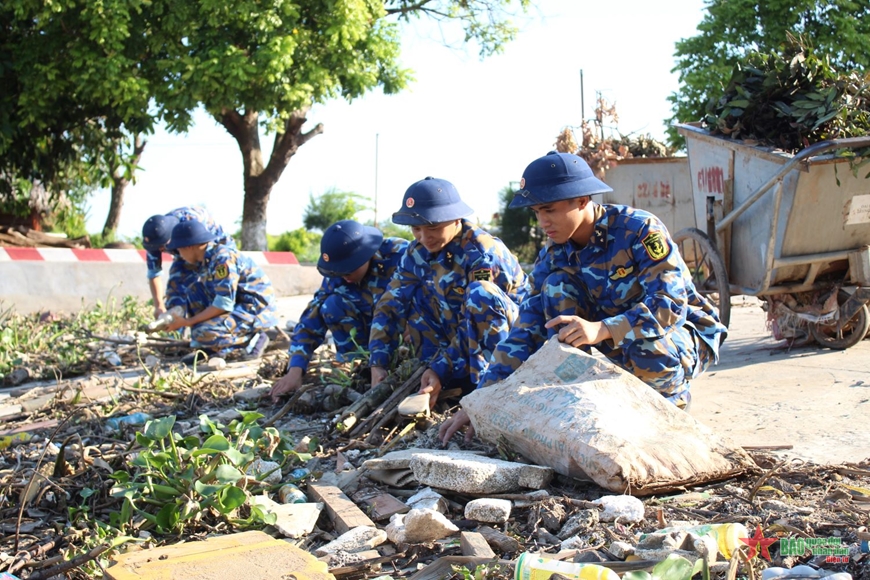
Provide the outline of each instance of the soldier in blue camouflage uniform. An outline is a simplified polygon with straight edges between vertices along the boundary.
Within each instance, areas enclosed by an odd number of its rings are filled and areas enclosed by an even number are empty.
[[[209,356],[257,358],[270,342],[265,331],[277,325],[275,295],[270,281],[259,266],[232,246],[215,243],[215,235],[200,222],[190,220],[178,223],[173,229],[167,248],[178,252],[183,260],[195,268],[195,276],[183,296],[186,316],[174,318],[167,329],[176,330],[185,327],[191,327],[191,346]],[[189,365],[196,360],[196,350],[182,360]]]
[[[714,307],[695,288],[686,265],[662,222],[650,213],[625,206],[597,204],[589,196],[613,190],[594,176],[585,161],[576,155],[553,152],[531,163],[523,174],[520,189],[509,207],[531,207],[549,240],[537,259],[532,275],[532,296],[522,304],[519,319],[506,340],[499,344],[478,387],[485,387],[508,376],[550,337],[587,351],[593,345],[613,362],[645,382],[683,409],[690,403],[689,381],[718,360],[718,348],[726,333]],[[445,442],[469,419],[463,410],[441,426],[440,435]]]
[[[191,277],[195,272],[195,268],[187,264],[176,255],[170,268],[165,299],[163,288],[159,279],[162,272],[162,252],[166,249],[172,230],[178,223],[191,220],[197,221],[205,225],[208,231],[215,235],[215,243],[235,246],[234,240],[216,223],[206,208],[202,206],[180,207],[162,215],[154,215],[144,222],[142,234],[146,257],[147,276],[154,305],[154,317],[158,317],[169,308],[183,304],[183,296],[186,292],[186,287],[192,283]]]
[[[518,306],[528,292],[528,283],[517,259],[502,242],[466,220],[474,211],[462,201],[454,186],[445,180],[428,177],[410,186],[404,195],[402,208],[393,215],[393,223],[411,226],[415,239],[402,259],[387,291],[377,305],[369,345],[371,351],[372,385],[378,384],[386,375],[386,368],[399,326],[403,306],[414,301],[413,323],[426,329],[421,334],[423,359],[433,356],[421,380],[421,393],[429,393],[433,406],[444,384],[471,390],[476,384],[496,345],[505,337],[518,312]]]
[[[320,243],[321,253],[317,266],[324,278],[320,288],[306,308],[294,330],[289,350],[290,358],[287,374],[275,383],[270,393],[273,401],[299,387],[314,350],[322,344],[328,331],[332,332],[338,360],[344,363],[359,346],[367,348],[375,305],[387,286],[401,258],[410,243],[402,238],[385,238],[380,230],[360,224],[352,220],[341,220],[326,229]]]

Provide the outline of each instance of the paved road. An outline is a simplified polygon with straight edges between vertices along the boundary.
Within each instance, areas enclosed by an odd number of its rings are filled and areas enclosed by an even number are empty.
[[[775,348],[778,344],[766,328],[766,316],[755,299],[735,297],[733,303],[729,336],[723,346],[722,361],[693,383],[693,416],[717,431],[732,437],[739,445],[794,445],[791,454],[823,464],[836,464],[870,459],[870,339],[844,351],[825,350],[815,346],[786,350]]]
[[[731,326],[728,339],[724,345],[720,364],[693,382],[693,416],[720,433],[730,437],[739,445],[793,445],[793,450],[782,452],[823,464],[838,464],[870,459],[870,339],[844,351],[825,350],[814,346],[788,350],[776,349],[777,343],[766,328],[766,316],[754,298],[735,297],[733,301]],[[311,296],[281,297],[279,313],[284,320],[297,320]]]

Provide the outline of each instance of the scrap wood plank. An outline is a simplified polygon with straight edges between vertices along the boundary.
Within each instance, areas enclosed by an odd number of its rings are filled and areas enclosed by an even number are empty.
[[[500,559],[496,561],[490,558],[484,558],[468,556],[447,556],[439,558],[427,566],[410,577],[409,580],[439,580],[450,577],[454,575],[454,566],[464,566],[467,568],[472,568],[480,565],[494,563],[509,570],[514,567],[515,562],[508,560]]]
[[[375,496],[367,498],[362,501],[371,508],[371,515],[373,520],[380,521],[388,519],[393,515],[399,513],[404,513],[410,510],[409,506],[388,493],[381,493]]]
[[[336,486],[309,484],[308,489],[314,500],[324,503],[328,514],[337,532],[343,534],[352,529],[361,526],[376,527],[373,521],[361,510]]]

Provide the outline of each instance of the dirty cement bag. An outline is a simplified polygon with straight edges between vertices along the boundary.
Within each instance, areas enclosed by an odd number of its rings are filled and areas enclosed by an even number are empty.
[[[478,437],[492,443],[506,442],[512,449],[538,465],[552,467],[557,473],[580,479],[591,479],[600,486],[614,492],[641,495],[665,492],[683,486],[730,478],[755,465],[745,451],[731,442],[717,435],[635,377],[603,359],[597,359],[553,338],[505,380],[465,396],[461,402],[471,419]]]

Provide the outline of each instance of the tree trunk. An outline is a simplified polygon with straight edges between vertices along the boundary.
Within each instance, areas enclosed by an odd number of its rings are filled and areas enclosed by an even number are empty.
[[[244,197],[242,223],[241,250],[267,250],[266,228],[267,222],[267,207],[271,192],[293,155],[297,152],[299,147],[315,136],[323,132],[323,124],[318,124],[310,131],[303,133],[302,127],[306,121],[307,108],[295,112],[287,119],[281,132],[276,133],[274,146],[268,164],[264,166],[259,134],[258,112],[246,112],[242,114],[235,110],[227,109],[223,111],[218,120],[237,141],[243,158],[244,182]]]
[[[104,240],[110,240],[114,238],[119,223],[121,212],[123,205],[123,198],[128,181],[122,178],[118,179],[116,174],[112,176],[113,184],[111,190],[111,197],[109,210],[102,233]]]
[[[109,210],[102,233],[103,240],[113,240],[117,230],[123,205],[125,191],[130,182],[137,167],[147,141],[142,141],[141,136],[137,134],[134,139],[134,148],[132,156],[129,161],[129,172],[123,167],[111,168],[112,172],[112,180],[111,197]]]

